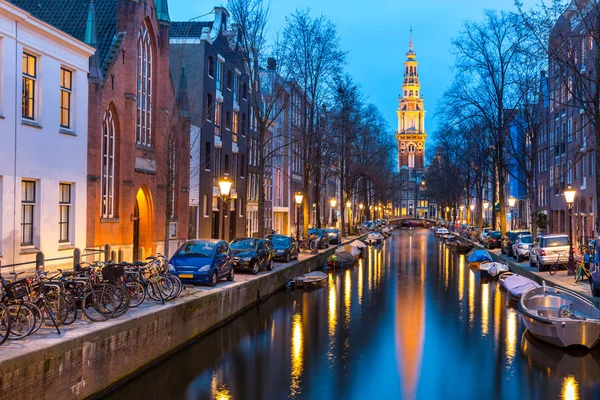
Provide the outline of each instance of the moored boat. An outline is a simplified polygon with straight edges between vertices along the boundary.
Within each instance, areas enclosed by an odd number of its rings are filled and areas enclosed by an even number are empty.
[[[594,347],[600,339],[600,310],[589,300],[578,294],[560,287],[548,287],[544,284],[540,287],[530,289],[524,292],[519,302],[519,308],[525,326],[533,336],[548,343],[561,347],[565,347],[578,345],[590,348]]]
[[[501,285],[506,291],[509,295],[512,300],[518,301],[521,297],[524,292],[532,288],[535,288],[540,286],[538,283],[532,280],[521,275],[515,274],[511,272],[506,272],[499,275],[499,280]]]
[[[327,282],[327,274],[320,271],[313,271],[315,272],[310,272],[298,277],[294,279],[292,283],[294,288],[303,288],[305,289],[323,287]]]
[[[484,262],[479,265],[479,269],[483,277],[495,277],[502,273],[509,271],[508,265],[503,263],[497,262]]]

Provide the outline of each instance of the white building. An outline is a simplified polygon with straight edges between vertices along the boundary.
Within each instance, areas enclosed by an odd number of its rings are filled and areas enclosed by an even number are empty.
[[[0,0],[0,242],[0,263],[4,265],[35,260],[37,251],[42,251],[46,259],[71,256],[75,246],[83,250],[86,242],[86,200],[88,117],[88,60],[94,50],[90,47],[3,0]]]

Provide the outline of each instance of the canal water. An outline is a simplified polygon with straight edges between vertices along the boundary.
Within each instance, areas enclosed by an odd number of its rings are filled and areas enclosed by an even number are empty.
[[[544,344],[526,333],[518,311],[495,281],[481,280],[477,271],[470,269],[464,257],[454,255],[427,230],[416,230],[410,238],[405,231],[398,231],[380,247],[369,247],[367,257],[352,269],[330,273],[327,287],[308,292],[285,290],[221,328],[207,335],[108,396],[113,399],[482,399],[600,399],[600,348],[592,351],[566,351]]]

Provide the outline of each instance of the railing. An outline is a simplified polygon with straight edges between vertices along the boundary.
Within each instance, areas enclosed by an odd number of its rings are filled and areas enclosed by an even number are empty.
[[[75,248],[73,251],[73,255],[69,256],[59,257],[47,259],[42,251],[37,251],[35,260],[31,261],[2,265],[0,261],[0,270],[8,268],[13,268],[18,267],[30,265],[35,265],[35,270],[43,270],[46,263],[50,262],[66,260],[72,260],[74,270],[81,262],[82,257],[86,257],[90,256],[103,254],[105,263],[106,262],[110,261],[111,254],[110,245],[106,244],[102,249],[89,248],[85,248],[83,254],[79,248]]]

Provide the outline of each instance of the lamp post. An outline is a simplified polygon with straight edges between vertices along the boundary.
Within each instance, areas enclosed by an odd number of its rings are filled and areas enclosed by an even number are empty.
[[[218,182],[220,194],[222,201],[222,208],[223,212],[222,223],[222,239],[225,240],[225,220],[228,207],[228,202],[230,197],[230,193],[232,185],[232,181],[231,181],[225,176]]]
[[[464,219],[464,209],[465,209],[464,205],[460,205],[460,218],[459,216],[460,223],[463,223]]]
[[[296,225],[296,240],[299,241],[299,237],[300,217],[300,207],[303,201],[303,194],[300,192],[296,192],[295,195],[295,199],[297,211]]]
[[[348,223],[348,235],[352,234],[351,233],[351,228],[353,221],[352,222],[351,207],[351,201],[347,201],[346,205],[347,209]]]
[[[516,200],[515,198],[511,196],[508,200],[509,205],[510,209],[511,217],[511,230],[515,229],[514,228],[514,221],[513,208],[515,204]]]
[[[445,209],[446,213],[445,217],[446,221],[449,221],[449,212],[450,210],[448,206],[447,205]]]
[[[568,275],[575,275],[574,254],[573,248],[572,225],[572,210],[575,196],[576,192],[569,186],[564,192],[565,199],[567,204],[569,217],[569,248],[568,271]]]
[[[364,206],[363,203],[359,203],[359,223],[362,223],[363,210]]]
[[[474,214],[475,204],[470,204],[471,218],[470,224],[473,225],[474,221]]]
[[[484,222],[487,228],[488,222],[488,214],[489,202],[485,201],[483,204],[484,212],[485,210],[485,215]]]

